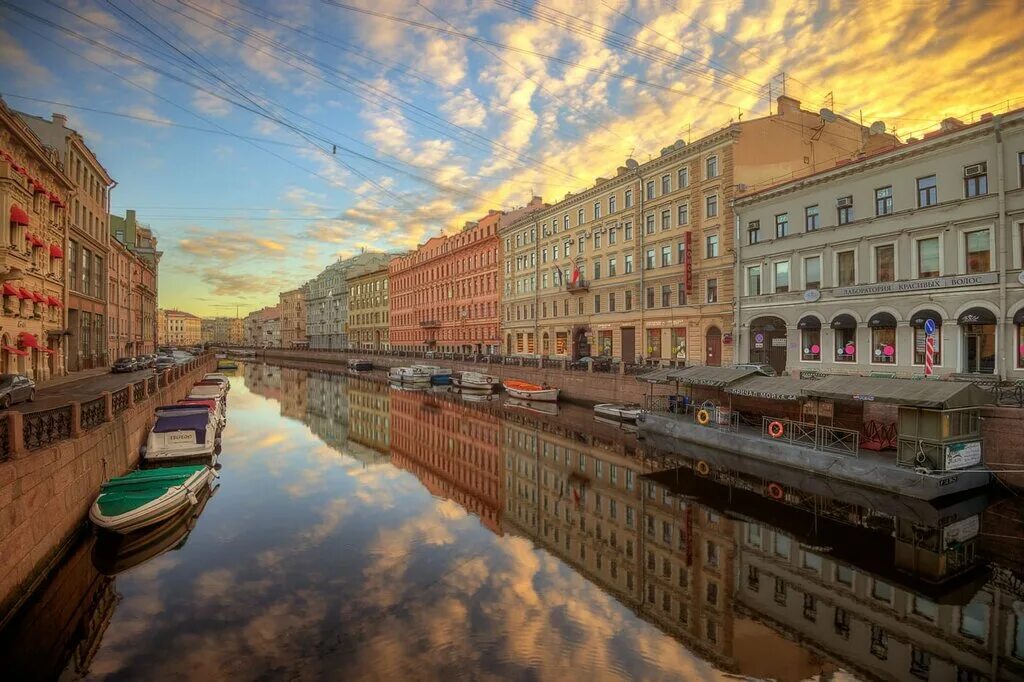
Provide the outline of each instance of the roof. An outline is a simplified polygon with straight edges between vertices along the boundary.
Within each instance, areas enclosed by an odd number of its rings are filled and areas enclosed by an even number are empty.
[[[814,382],[810,380],[805,380],[788,377],[778,377],[752,376],[727,387],[725,392],[733,395],[763,398],[777,400],[796,401],[804,398],[802,390]]]
[[[809,382],[802,390],[804,396],[840,400],[852,400],[869,401],[931,409],[953,409],[979,406],[993,403],[991,395],[973,383],[954,381],[935,381],[866,377],[834,376]]]
[[[689,386],[695,385],[700,386],[723,387],[755,374],[759,374],[758,370],[747,367],[742,368],[728,367],[694,366],[670,373],[668,377],[670,381],[677,381],[681,384]]]
[[[668,383],[672,381],[668,376],[680,370],[675,367],[667,367],[665,368],[660,368],[651,372],[636,376],[636,380],[654,384]]]

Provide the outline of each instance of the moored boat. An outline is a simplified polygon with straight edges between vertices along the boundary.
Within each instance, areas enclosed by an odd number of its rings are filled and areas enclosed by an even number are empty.
[[[506,380],[502,384],[509,396],[522,400],[548,402],[557,402],[559,394],[559,389],[551,387],[546,384],[540,385],[518,380]]]
[[[207,465],[194,465],[134,471],[125,476],[114,478],[102,485],[102,491],[90,508],[89,516],[93,523],[101,528],[119,533],[126,533],[158,523],[173,516],[188,507],[198,503],[198,494],[203,486],[208,486],[214,471]]]
[[[214,416],[218,423],[218,428],[223,428],[226,424],[226,414],[222,403],[212,398],[208,399],[184,399],[179,401],[173,406],[166,406],[157,408],[157,413],[161,410],[170,408],[185,409],[194,409],[204,407],[208,409]]]
[[[430,383],[434,385],[449,385],[452,381],[452,370],[433,365],[421,364],[412,365],[413,368],[417,368],[429,373]]]
[[[500,383],[499,379],[495,376],[483,374],[478,372],[465,371],[456,373],[452,375],[452,381],[453,385],[460,389],[484,390],[487,391],[495,390]]]
[[[209,399],[224,400],[226,391],[224,387],[216,382],[199,382],[191,388],[187,397],[189,399]]]
[[[238,364],[234,360],[228,359],[222,359],[217,361],[217,370],[234,370],[238,368]]]
[[[370,371],[374,369],[373,361],[363,358],[348,359],[348,369],[356,371]]]
[[[431,382],[431,374],[426,370],[419,366],[414,366],[410,367],[392,367],[389,371],[388,377],[390,381],[400,384],[413,384],[426,385]]]
[[[596,415],[609,419],[631,422],[635,422],[641,411],[641,406],[637,404],[597,404],[592,408]]]
[[[218,443],[218,425],[216,415],[204,406],[197,406],[193,408],[171,409],[157,412],[156,419],[143,450],[143,458],[147,460],[160,460],[193,458],[213,455]]]
[[[525,410],[546,416],[555,416],[559,414],[559,407],[557,403],[550,401],[540,401],[526,400],[515,398],[509,398],[504,403],[504,407],[511,407]]]
[[[221,373],[206,373],[200,383],[216,382],[224,388],[225,392],[231,389],[230,382],[227,376]]]

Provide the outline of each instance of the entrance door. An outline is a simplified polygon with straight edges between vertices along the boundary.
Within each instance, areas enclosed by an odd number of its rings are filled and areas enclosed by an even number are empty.
[[[964,364],[963,371],[967,373],[982,374],[991,374],[995,372],[995,325],[965,325],[963,329],[964,345]]]
[[[590,347],[586,335],[586,327],[577,328],[573,333],[573,360],[579,360],[579,359],[590,355]]]
[[[621,330],[621,358],[623,362],[632,363],[636,361],[635,344],[635,327],[623,327]]]
[[[721,366],[721,331],[718,327],[714,327],[709,328],[706,334],[706,365],[711,366]]]
[[[779,376],[785,372],[787,361],[787,327],[784,321],[776,317],[762,317],[753,320],[750,327],[749,362],[759,364],[769,364]]]

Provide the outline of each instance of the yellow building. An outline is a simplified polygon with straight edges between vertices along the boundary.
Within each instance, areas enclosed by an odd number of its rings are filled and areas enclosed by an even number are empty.
[[[500,308],[505,354],[560,357],[605,356],[631,363],[644,360],[716,365],[733,363],[734,241],[733,196],[748,188],[809,174],[893,139],[885,134],[869,135],[867,129],[841,117],[805,111],[793,98],[780,97],[776,114],[736,123],[687,144],[681,141],[663,149],[658,157],[642,164],[630,160],[610,179],[598,178],[594,186],[501,228],[504,287]]]
[[[202,318],[201,323],[201,340],[205,343],[240,345],[243,339],[244,322],[242,318],[220,317]]]
[[[307,287],[304,285],[295,289],[279,294],[279,308],[281,313],[280,332],[280,347],[285,349],[292,348],[308,348],[309,343],[306,334],[306,303]]]
[[[164,323],[162,327],[164,336],[164,345],[183,346],[193,346],[202,343],[202,322],[200,318],[190,313],[174,309],[159,310],[158,317],[162,316]]]
[[[357,349],[385,350],[390,348],[389,337],[389,281],[387,263],[372,269],[357,270],[347,277],[349,288],[348,338],[351,347]]]

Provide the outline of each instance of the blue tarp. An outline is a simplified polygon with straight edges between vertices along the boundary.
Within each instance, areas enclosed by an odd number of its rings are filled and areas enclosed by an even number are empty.
[[[180,414],[171,414],[165,413],[157,416],[157,420],[152,430],[155,433],[166,433],[178,431],[195,431],[197,444],[205,442],[205,433],[209,423],[209,411],[202,412],[187,412]]]

